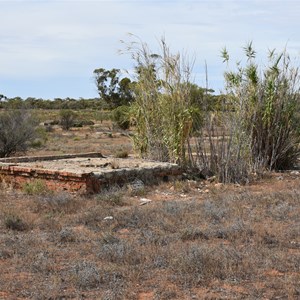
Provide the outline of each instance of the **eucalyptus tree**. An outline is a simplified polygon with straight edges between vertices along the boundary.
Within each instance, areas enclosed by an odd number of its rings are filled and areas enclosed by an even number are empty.
[[[107,70],[103,68],[99,68],[94,70],[95,83],[99,93],[100,99],[104,100],[108,105],[111,110],[117,107],[122,105],[126,105],[130,104],[133,100],[133,94],[131,88],[131,80],[127,77],[120,79],[120,69],[115,69]]]

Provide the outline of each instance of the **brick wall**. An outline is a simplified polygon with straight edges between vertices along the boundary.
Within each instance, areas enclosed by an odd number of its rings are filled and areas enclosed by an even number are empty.
[[[37,169],[25,167],[15,166],[5,166],[1,165],[0,168],[0,178],[2,182],[15,188],[22,188],[25,183],[31,183],[38,179],[44,183],[50,190],[59,191],[63,191],[84,193],[89,192],[87,182],[90,180],[91,174],[87,173],[83,173],[79,174],[75,173],[54,171],[53,170]]]

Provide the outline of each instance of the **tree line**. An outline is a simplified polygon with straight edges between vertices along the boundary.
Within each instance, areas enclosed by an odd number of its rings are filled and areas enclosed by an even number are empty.
[[[122,77],[120,69],[113,68],[113,69],[98,68],[93,71],[96,87],[98,91],[99,97],[91,98],[69,98],[71,97],[64,98],[44,99],[42,98],[28,97],[24,99],[18,96],[16,97],[9,98],[2,94],[0,94],[0,109],[56,109],[54,110],[64,109],[79,110],[84,109],[107,110],[113,110],[121,106],[129,106],[135,102],[135,88],[137,85],[137,81],[133,81],[127,77]],[[190,83],[190,96],[193,103],[201,105],[204,101],[204,97],[209,97],[210,107],[216,106],[225,99],[225,95],[214,95],[214,90],[201,87],[194,83]]]
[[[39,98],[29,97],[25,99],[18,97],[8,98],[0,95],[1,100],[0,103],[0,108],[3,109],[49,109],[49,110],[53,109],[57,110],[58,109],[69,109],[73,110],[88,109],[106,109],[107,105],[102,101],[98,98],[94,98],[86,99],[82,98],[78,99],[70,98],[56,98],[53,100]]]

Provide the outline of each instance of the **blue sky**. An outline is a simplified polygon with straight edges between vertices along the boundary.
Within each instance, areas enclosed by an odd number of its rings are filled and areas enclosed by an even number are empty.
[[[91,1],[53,0],[12,0],[6,1],[0,0],[0,93],[10,97],[19,96],[23,98],[32,97],[49,99],[71,97],[78,98],[98,97],[93,78],[93,70],[102,67],[107,69],[116,68],[131,70],[134,64],[128,55],[119,55],[118,51],[123,47],[119,40],[129,40],[127,33],[133,33],[149,44],[154,53],[158,48],[158,41],[163,35],[174,52],[183,51],[196,59],[194,67],[195,82],[201,86],[205,86],[205,60],[208,66],[209,85],[218,92],[222,89],[225,66],[220,57],[220,51],[225,45],[231,54],[233,61],[242,58],[242,47],[251,39],[258,53],[265,54],[268,49],[276,48],[281,51],[285,46],[292,57],[300,57],[300,1],[246,0],[229,1],[225,0],[214,1],[167,0],[130,0]]]

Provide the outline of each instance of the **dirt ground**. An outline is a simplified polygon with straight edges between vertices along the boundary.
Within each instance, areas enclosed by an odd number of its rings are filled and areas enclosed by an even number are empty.
[[[0,192],[0,299],[134,299],[138,300],[183,299],[300,299],[300,172],[270,173],[260,180],[245,186],[235,185],[224,185],[211,181],[175,181],[154,186],[135,189],[129,186],[120,188],[115,187],[100,194],[87,197],[62,193],[52,193],[33,189],[30,193],[25,190],[16,191],[2,185]],[[94,128],[88,127],[63,133],[60,129],[50,132],[43,147],[30,151],[31,155],[73,153],[99,151],[106,155],[114,155],[121,150],[133,154],[130,139],[125,133],[110,131],[108,127]]]
[[[121,151],[126,151],[129,153],[133,153],[131,140],[130,136],[132,132],[114,129],[110,121],[104,121],[101,123],[97,123],[93,126],[85,126],[81,128],[72,128],[68,131],[64,131],[58,126],[53,126],[51,131],[43,133],[43,138],[41,138],[42,144],[40,147],[32,148],[28,151],[27,155],[51,155],[71,153],[98,152],[102,153],[104,155],[114,155]]]

